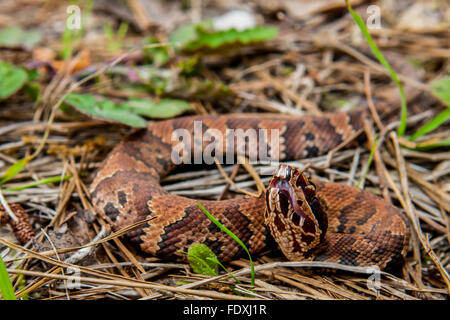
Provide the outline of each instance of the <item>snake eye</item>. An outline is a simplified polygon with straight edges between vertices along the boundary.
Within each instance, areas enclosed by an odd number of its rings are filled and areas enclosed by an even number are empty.
[[[310,183],[310,184],[303,188],[305,195],[308,199],[315,197],[316,193],[316,188],[314,184]]]
[[[297,179],[296,183],[296,187],[302,187],[302,188],[306,187],[309,183],[309,182],[303,174],[300,174]]]

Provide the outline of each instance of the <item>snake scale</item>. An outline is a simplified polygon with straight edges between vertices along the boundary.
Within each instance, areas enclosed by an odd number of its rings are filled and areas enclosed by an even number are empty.
[[[313,116],[298,117],[263,114],[242,114],[189,116],[151,123],[144,129],[138,130],[123,139],[109,154],[100,165],[90,186],[91,198],[96,208],[117,230],[131,225],[151,216],[153,219],[128,233],[128,237],[146,253],[168,259],[183,259],[183,253],[192,243],[203,243],[216,253],[220,261],[228,261],[239,257],[244,251],[234,240],[218,228],[201,210],[194,199],[171,194],[163,189],[159,180],[176,167],[171,160],[171,153],[177,141],[172,141],[172,131],[182,128],[194,136],[194,121],[201,121],[204,131],[211,127],[225,134],[227,129],[278,129],[280,134],[279,159],[283,161],[309,158],[322,155],[351,137],[363,127],[363,119],[367,114],[367,108],[356,108],[349,111]],[[203,206],[224,225],[240,238],[252,253],[257,253],[266,247],[273,236],[288,259],[295,260],[305,259],[332,262],[356,266],[377,266],[382,269],[399,264],[406,251],[409,238],[408,224],[399,209],[373,194],[343,184],[308,180],[299,170],[282,165],[272,179],[265,194],[258,198],[248,196],[218,201],[202,200]],[[200,147],[205,148],[205,142],[200,142]]]

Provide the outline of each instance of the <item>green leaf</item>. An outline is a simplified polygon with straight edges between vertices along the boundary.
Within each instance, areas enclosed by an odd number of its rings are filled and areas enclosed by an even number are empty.
[[[16,300],[16,298],[13,287],[11,282],[5,265],[1,257],[0,258],[0,290],[2,295],[2,299],[5,300]]]
[[[203,49],[218,49],[226,46],[243,45],[260,42],[274,38],[278,33],[278,28],[272,27],[258,26],[250,29],[240,30],[233,29],[216,31],[212,29],[212,20],[204,20],[196,24],[183,25],[170,34],[169,41],[173,43],[179,43],[182,49],[188,51],[195,51]]]
[[[0,99],[5,99],[12,95],[22,88],[28,78],[26,71],[21,68],[16,67],[11,64],[2,62],[0,60]]]
[[[206,19],[208,20],[203,20],[198,23],[194,24],[190,24],[181,26],[171,33],[168,38],[169,42],[176,43],[183,45],[188,42],[191,41],[195,40],[197,37],[197,28],[199,27],[208,28],[212,28],[212,20]]]
[[[41,96],[41,88],[39,83],[37,82],[31,81],[27,81],[24,86],[24,90],[27,95],[33,100],[36,102],[38,102]]]
[[[153,63],[159,66],[164,64],[170,59],[169,50],[167,46],[162,46],[160,47],[154,47],[144,48],[143,51],[144,55]],[[147,45],[155,44],[159,44],[159,41],[154,37],[148,37],[144,40],[144,44]]]
[[[28,80],[28,81],[32,81],[37,79],[39,77],[39,73],[37,69],[25,69],[23,70],[27,72]]]
[[[355,22],[358,26],[366,39],[372,51],[376,57],[389,73],[391,77],[398,87],[401,99],[401,109],[400,124],[398,128],[398,135],[403,136],[406,130],[407,112],[407,105],[406,98],[403,87],[397,76],[395,72],[384,57],[374,42],[364,22],[360,16],[353,10],[348,0],[345,0],[348,8]]]
[[[435,96],[443,102],[446,106],[450,107],[450,77],[445,77],[436,80],[431,83],[431,89],[434,96]]]
[[[199,60],[197,56],[192,56],[185,60],[181,60],[177,65],[177,68],[181,71],[180,73],[182,76],[191,77],[199,75],[201,70]]]
[[[231,231],[222,224],[204,208],[202,204],[198,201],[197,202],[197,203],[200,208],[211,221],[217,225],[220,229],[226,233],[238,243],[247,253],[249,257],[251,268],[251,283],[253,287],[255,284],[255,277],[254,264],[249,251],[245,244]]]
[[[13,178],[17,173],[19,173],[32,158],[30,157],[26,157],[24,158],[19,160],[9,167],[4,174],[0,181],[0,185],[1,185]]]
[[[183,113],[184,111],[192,110],[192,106],[187,102],[183,100],[173,99],[162,99],[158,102],[148,99],[131,99],[121,105],[126,108],[127,108],[132,112],[140,115],[147,116],[153,118],[160,119],[164,119],[173,117]]]
[[[69,105],[74,107],[83,113],[99,118],[107,120],[112,120],[134,127],[145,127],[146,123],[145,119],[114,103],[114,102],[107,100],[103,100],[97,101],[92,95],[86,94],[77,94],[73,93],[66,96],[65,102]]]
[[[253,28],[240,31],[232,29],[221,31],[209,31],[203,28],[197,28],[197,39],[188,42],[184,45],[184,49],[190,51],[196,51],[204,48],[213,49],[217,49],[221,47],[235,45],[248,45],[248,44],[260,42],[274,38],[278,33],[278,29],[274,27],[257,26]]]
[[[188,251],[188,260],[192,268],[195,273],[213,276],[218,276],[218,265],[214,262],[209,260],[209,258],[216,259],[216,256],[206,245],[197,243],[192,245],[191,245]]]
[[[450,108],[447,108],[420,128],[411,136],[409,140],[413,141],[422,136],[432,131],[438,127],[450,118]]]
[[[2,28],[0,31],[0,45],[8,47],[12,46],[16,46],[21,43],[20,42],[22,37],[23,31],[21,28],[17,27],[5,27],[7,28]]]
[[[37,30],[32,30],[26,31],[18,27],[8,27],[0,30],[0,46],[11,47],[23,46],[29,48],[30,48],[39,42],[41,38],[41,33]]]

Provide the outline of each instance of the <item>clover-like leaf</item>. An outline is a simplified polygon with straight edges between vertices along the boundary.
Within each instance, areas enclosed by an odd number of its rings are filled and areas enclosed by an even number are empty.
[[[28,78],[27,72],[23,69],[15,66],[9,63],[1,62],[0,60],[0,99],[5,99],[12,95],[22,88]]]
[[[216,262],[209,260],[212,259],[217,259],[215,254],[204,244],[198,243],[191,245],[188,251],[188,260],[192,268],[195,273],[213,276],[218,276],[218,266]]]

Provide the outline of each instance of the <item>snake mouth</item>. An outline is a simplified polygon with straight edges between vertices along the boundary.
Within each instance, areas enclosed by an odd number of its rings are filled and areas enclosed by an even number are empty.
[[[281,214],[286,218],[291,219],[293,224],[297,226],[303,227],[306,219],[308,219],[307,215],[302,208],[303,202],[301,199],[299,199],[294,190],[287,180],[281,179],[277,177],[274,177],[269,185],[266,199],[267,205],[270,209],[270,211],[275,212]]]
[[[280,236],[280,234],[287,230],[300,234],[301,241],[304,247],[309,249],[317,245],[324,238],[328,225],[328,221],[325,206],[318,197],[316,185],[312,182],[299,170],[293,167],[281,164],[272,178],[266,191],[266,215],[265,219],[266,223],[270,228],[274,237]]]

